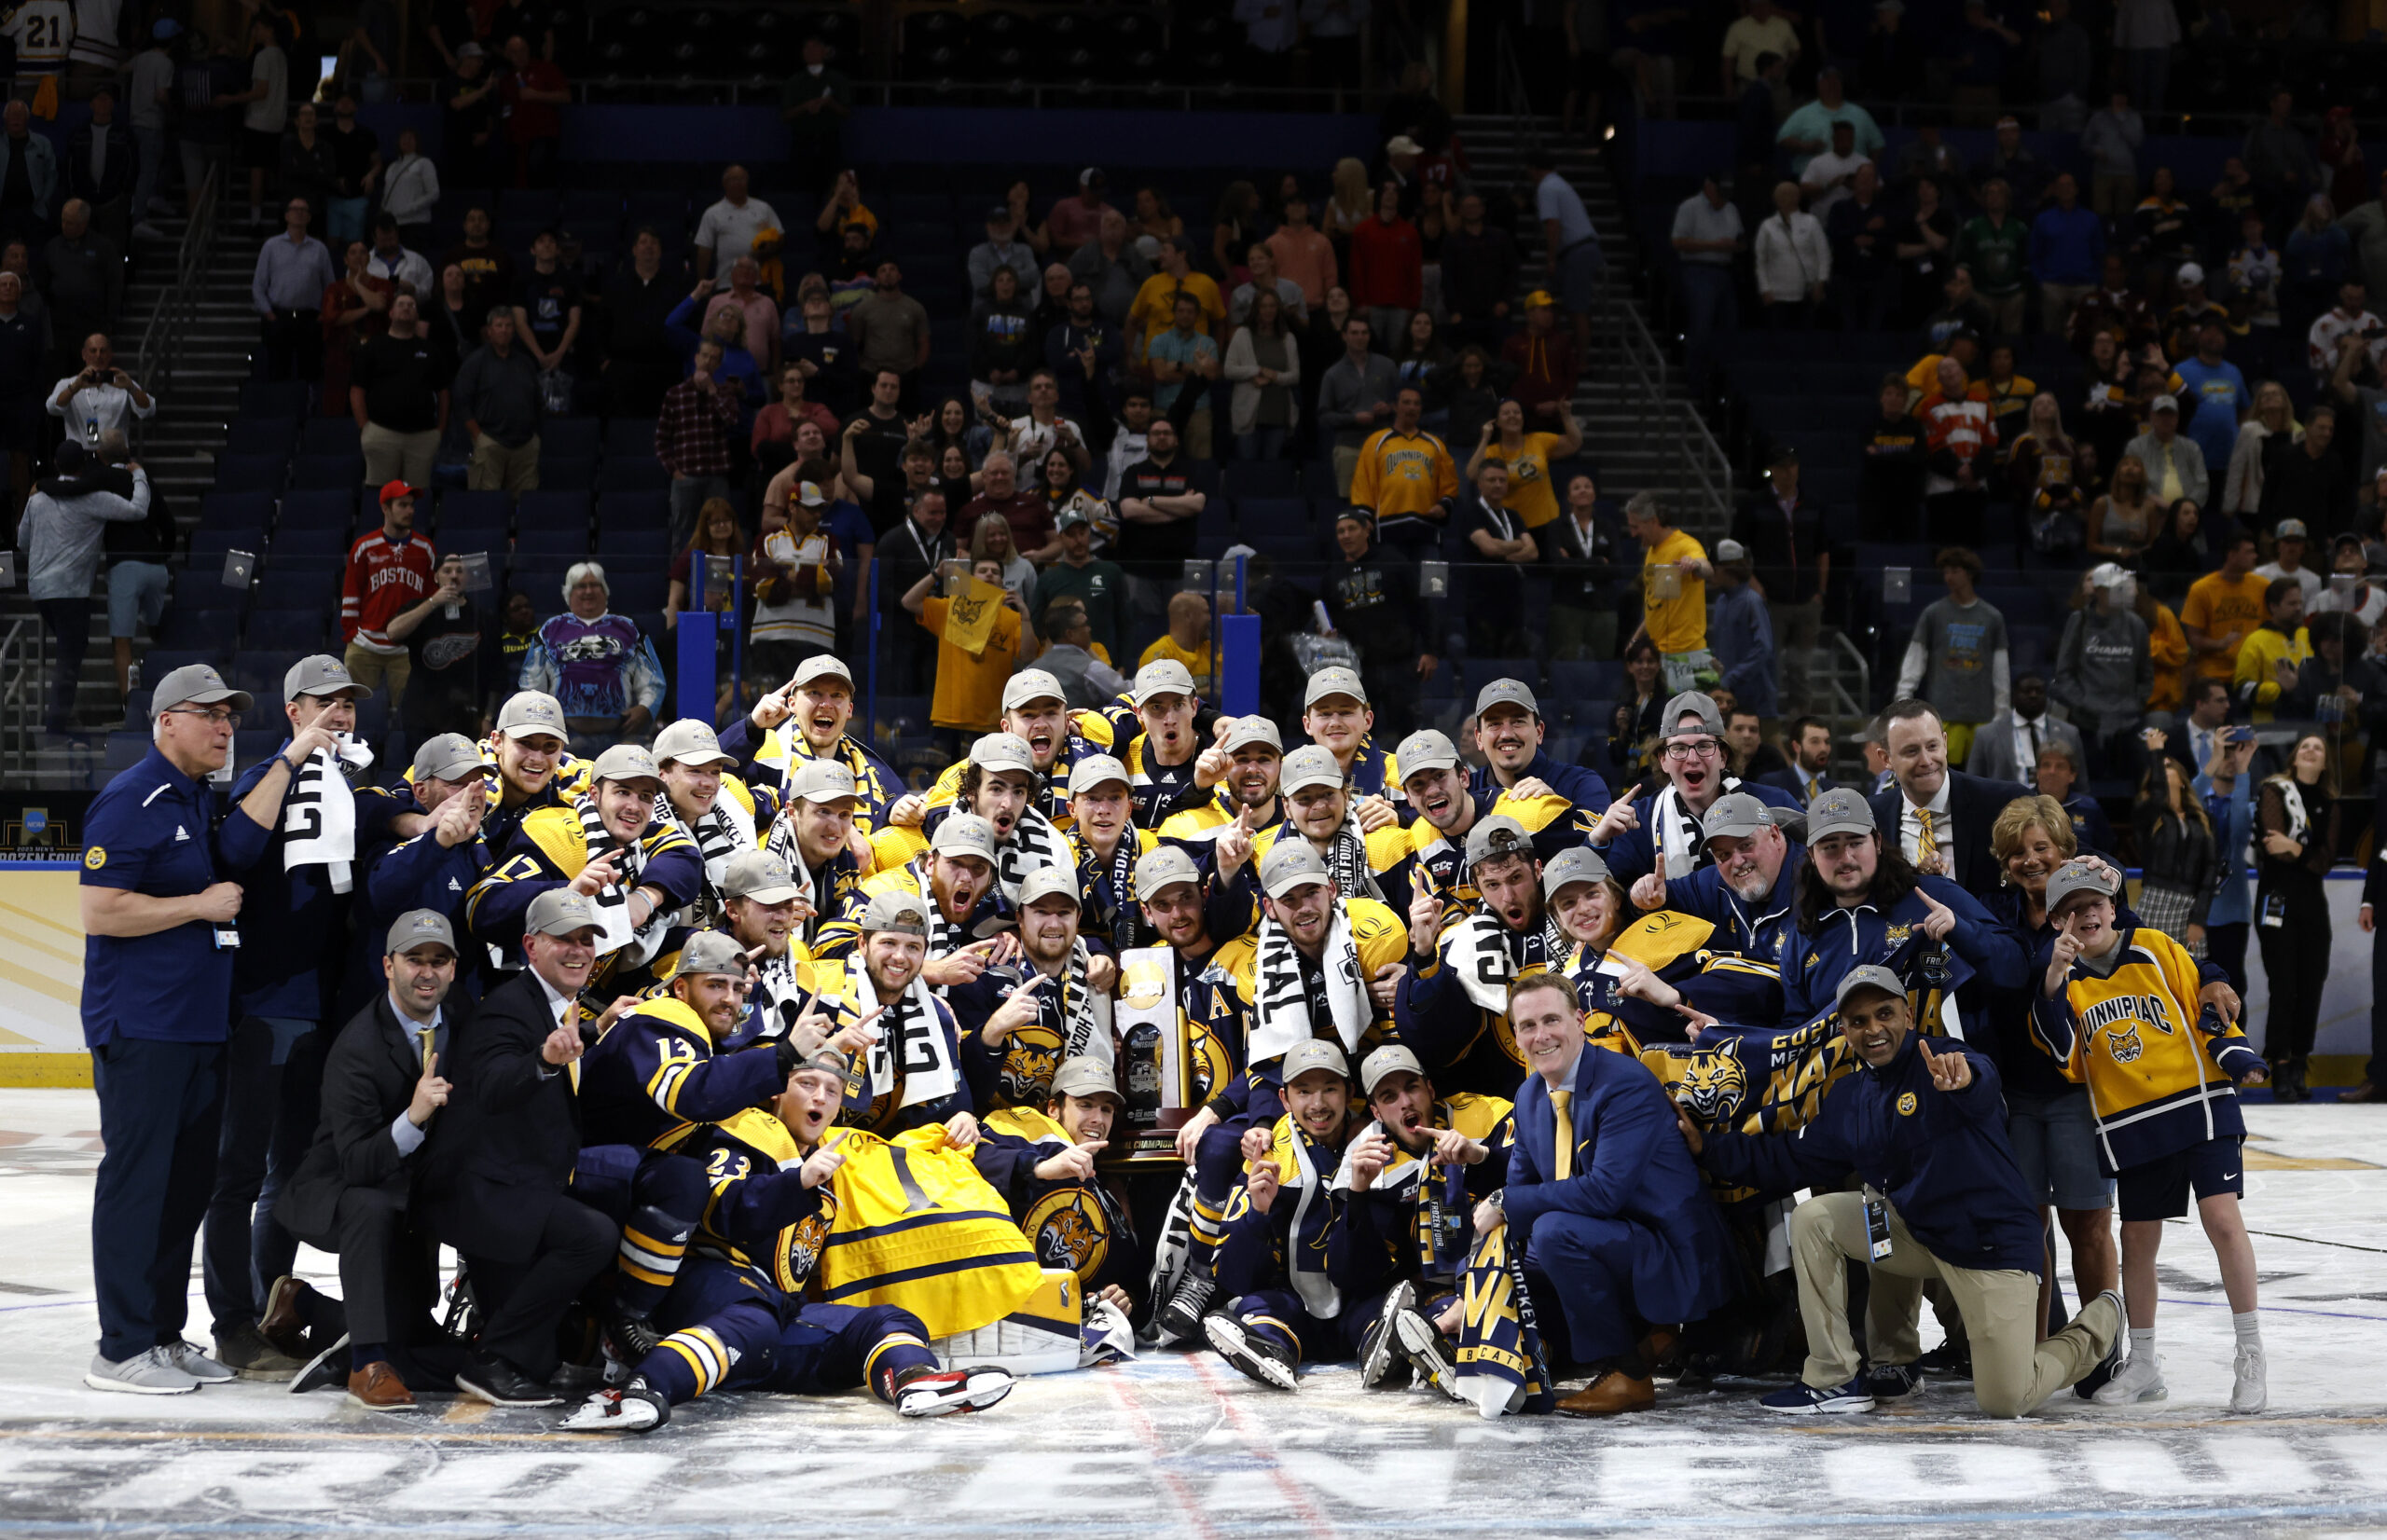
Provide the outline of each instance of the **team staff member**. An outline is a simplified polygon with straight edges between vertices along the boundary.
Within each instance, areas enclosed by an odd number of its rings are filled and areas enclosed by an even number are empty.
[[[252,863],[268,840],[268,827],[237,804],[217,826],[214,792],[204,778],[228,763],[239,718],[254,702],[203,664],[168,673],[154,690],[153,750],[110,783],[90,806],[78,907],[87,942],[81,1013],[100,1106],[104,1150],[94,1192],[91,1234],[101,1338],[85,1383],[94,1389],[152,1395],[186,1393],[234,1375],[184,1340],[189,1258],[214,1178],[220,1125],[232,967],[242,889],[219,873]]]

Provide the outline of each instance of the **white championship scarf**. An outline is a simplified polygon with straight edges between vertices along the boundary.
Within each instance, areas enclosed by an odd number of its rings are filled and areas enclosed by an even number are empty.
[[[894,1090],[900,1078],[904,1091],[897,1106],[911,1107],[954,1094],[959,1079],[941,1026],[935,1000],[921,979],[917,977],[874,1024],[878,1038],[865,1052],[863,1070],[868,1093],[873,1100]],[[847,958],[848,993],[859,1011],[878,997],[859,949]]]
[[[1683,804],[1678,790],[1670,783],[1660,791],[1651,805],[1651,825],[1663,863],[1663,874],[1670,880],[1687,876],[1698,869],[1704,858],[1704,836],[1701,818]],[[1721,782],[1718,797],[1742,790],[1742,781],[1727,775]]]
[[[800,1015],[808,993],[798,983],[796,959],[793,949],[776,957],[766,957],[757,964],[758,981],[752,997],[752,1008],[760,1014],[760,1036],[772,1040],[785,1037]]]
[[[1353,799],[1342,825],[1330,839],[1328,848],[1322,855],[1338,893],[1345,897],[1359,896],[1383,901],[1384,895],[1370,868],[1364,834],[1357,818],[1357,799]]]
[[[1254,1010],[1258,1020],[1249,1036],[1249,1058],[1255,1064],[1277,1058],[1298,1044],[1318,1035],[1302,981],[1299,952],[1290,937],[1273,918],[1262,919],[1257,941]],[[1339,901],[1333,908],[1321,962],[1334,1037],[1346,1055],[1354,1054],[1374,1014],[1345,908]]]
[[[593,792],[575,799],[573,805],[580,823],[588,859],[592,861],[610,851],[619,858],[616,880],[603,887],[592,899],[602,929],[596,949],[600,958],[626,951],[634,963],[645,963],[658,950],[669,916],[657,910],[642,931],[629,921],[628,897],[638,887],[646,859],[642,841],[618,842],[602,822]]]
[[[682,818],[670,802],[668,791],[658,791],[655,805],[655,821],[676,826],[688,834],[702,858],[708,891],[718,892],[725,877],[727,865],[738,854],[758,848],[752,814],[724,789],[716,795],[711,807],[693,820]]]
[[[1092,1057],[1109,1067],[1114,1063],[1115,1051],[1110,1025],[1109,998],[1089,987],[1090,950],[1083,937],[1074,942],[1065,976],[1061,999],[1057,1003],[1062,1024],[1062,1063],[1075,1057]]]
[[[1382,1169],[1373,1182],[1369,1191],[1383,1197],[1400,1196],[1433,1169],[1430,1164],[1431,1148],[1424,1158],[1407,1151],[1379,1120],[1372,1123],[1354,1138],[1353,1143],[1373,1135],[1384,1137],[1395,1149],[1395,1158]],[[1351,1167],[1346,1163],[1338,1169],[1331,1184],[1332,1190],[1347,1193],[1351,1189]],[[1442,1110],[1438,1103],[1434,1110],[1438,1114]]]
[[[1030,874],[1048,866],[1059,866],[1075,871],[1059,833],[1044,815],[1031,806],[1024,808],[1010,832],[998,843],[997,879],[1006,900],[1015,906],[1018,902],[1020,887]]]
[[[1467,916],[1453,928],[1444,953],[1443,969],[1455,976],[1472,1002],[1496,1015],[1506,1013],[1508,984],[1530,964],[1549,968],[1566,956],[1570,945],[1548,917],[1534,930],[1519,936],[1490,913],[1480,912]]]
[[[2310,829],[2309,815],[2297,780],[2292,774],[2280,774],[2268,778],[2265,784],[2279,789],[2288,827],[2284,832],[2289,839],[2300,845],[2308,843]]]
[[[1304,1266],[1309,1249],[1304,1242],[1304,1223],[1311,1205],[1320,1198],[1328,1183],[1321,1181],[1304,1137],[1297,1126],[1290,1132],[1294,1159],[1300,1176],[1300,1190],[1286,1252],[1289,1278],[1312,1317],[1330,1320],[1339,1315],[1342,1301],[1339,1290],[1325,1273]]]
[[[284,800],[282,831],[286,837],[283,861],[285,872],[314,863],[326,866],[331,891],[343,894],[352,891],[356,834],[356,814],[349,777],[368,768],[375,756],[364,741],[343,736],[334,747],[318,749],[297,768]]]

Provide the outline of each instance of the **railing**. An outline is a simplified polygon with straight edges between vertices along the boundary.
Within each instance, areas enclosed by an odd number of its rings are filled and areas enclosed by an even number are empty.
[[[1598,312],[1627,378],[1637,435],[1644,444],[1664,444],[1671,449],[1675,485],[1680,489],[1680,505],[1674,510],[1676,523],[1708,539],[1720,536],[1730,524],[1732,499],[1731,461],[1690,402],[1672,399],[1674,369],[1664,349],[1647,326],[1630,293],[1610,293],[1603,278]]]
[[[1528,152],[1538,149],[1538,133],[1530,119],[1533,110],[1525,76],[1516,53],[1511,30],[1505,22],[1497,29],[1495,44],[1496,103],[1499,113],[1524,119],[1524,142],[1518,148]]]
[[[136,374],[155,398],[172,389],[172,374],[183,342],[194,322],[216,229],[216,215],[224,162],[219,160],[210,167],[195,202],[195,209],[177,251],[175,275],[145,326],[137,350]],[[145,438],[145,424],[138,424],[135,433]]]
[[[1828,640],[1816,650],[1820,653],[1837,654],[1830,659],[1832,667],[1817,669],[1811,659],[1811,689],[1817,681],[1825,684],[1829,701],[1825,714],[1838,723],[1853,722],[1860,729],[1871,716],[1870,667],[1863,653],[1842,629],[1834,627],[1828,633]],[[1853,694],[1847,686],[1845,669],[1851,667],[1856,671],[1856,688]],[[1846,736],[1836,730],[1833,735],[1836,748],[1843,743]],[[1862,767],[1861,749],[1856,763]],[[1836,768],[1842,756],[1835,752]]]
[[[853,82],[854,104],[859,107],[938,106],[986,104],[1042,109],[1094,103],[1191,111],[1202,108],[1346,113],[1372,112],[1383,90],[1368,85],[1255,86],[1230,79],[1200,84],[1124,79],[1032,80],[1023,77],[1007,80],[929,79]],[[574,105],[633,104],[660,102],[740,106],[778,106],[785,76],[778,75],[731,78],[693,76],[633,76],[609,75],[567,82]],[[436,82],[422,78],[393,79],[390,99],[421,104],[435,100]]]
[[[21,616],[9,621],[5,633],[0,633],[0,778],[27,785],[34,751],[37,744],[43,719],[44,693],[49,683],[46,628],[36,616]]]

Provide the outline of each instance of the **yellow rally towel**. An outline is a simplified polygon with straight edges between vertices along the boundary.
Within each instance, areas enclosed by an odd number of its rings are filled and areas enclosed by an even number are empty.
[[[40,79],[29,107],[31,115],[48,120],[55,120],[59,115],[60,101],[58,78],[56,75],[44,75]]]
[[[858,1130],[834,1129],[827,1142],[848,1157],[833,1180],[838,1212],[819,1268],[823,1300],[854,1306],[894,1305],[918,1315],[931,1339],[976,1329],[1007,1316],[1037,1291],[1043,1269],[997,1192],[981,1178],[967,1153],[946,1148],[941,1126],[908,1131],[890,1141]]]
[[[962,591],[952,598],[942,639],[974,657],[982,655],[990,640],[996,617],[1003,601],[1004,590],[1001,585],[986,584],[973,576],[965,578]]]

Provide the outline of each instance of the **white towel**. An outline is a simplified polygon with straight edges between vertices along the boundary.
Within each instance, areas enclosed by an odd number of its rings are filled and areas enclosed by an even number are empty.
[[[334,748],[317,749],[299,767],[284,801],[282,831],[285,834],[284,871],[310,864],[325,864],[332,891],[344,894],[352,890],[356,835],[354,799],[348,777],[366,769],[374,760],[370,748],[360,740],[344,736]]]
[[[1510,983],[1525,970],[1548,968],[1566,954],[1566,945],[1549,918],[1534,930],[1519,937],[1492,914],[1479,912],[1465,917],[1453,928],[1444,949],[1442,965],[1481,1010],[1505,1014]]]
[[[908,1107],[954,1094],[959,1077],[938,1017],[936,1003],[922,981],[916,977],[901,997],[873,1024],[878,1038],[866,1052],[859,1072],[866,1097],[873,1100],[903,1086],[897,1107]],[[848,957],[848,993],[862,1011],[878,998],[859,949]],[[849,1077],[849,1100],[856,1086]]]
[[[1257,943],[1254,1011],[1258,1019],[1249,1036],[1249,1059],[1254,1065],[1279,1057],[1294,1046],[1318,1035],[1301,980],[1298,953],[1290,937],[1274,919],[1262,919]],[[1345,908],[1335,905],[1320,964],[1323,968],[1333,1034],[1346,1056],[1354,1054],[1374,1014]]]

